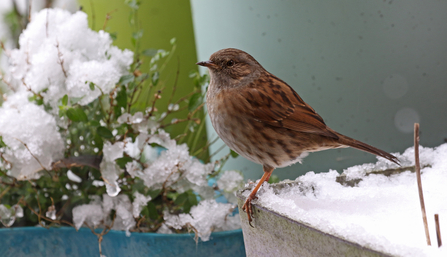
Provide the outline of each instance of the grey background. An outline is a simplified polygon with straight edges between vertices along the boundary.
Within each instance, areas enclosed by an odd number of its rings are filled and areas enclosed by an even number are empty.
[[[285,1],[191,0],[198,60],[207,60],[212,53],[223,48],[233,47],[241,49],[251,54],[269,71],[288,83],[322,116],[329,127],[341,133],[390,152],[402,152],[413,144],[413,122],[421,123],[421,145],[432,147],[442,144],[447,136],[447,1],[426,0],[386,1]],[[294,178],[308,171],[320,172],[335,169],[341,171],[349,166],[375,161],[375,156],[353,149],[341,149],[311,153],[302,163],[274,171],[281,179]],[[262,173],[261,166],[240,157],[229,161],[225,168],[242,170],[246,178],[257,179]],[[209,138],[215,138],[212,126],[208,124]],[[212,152],[219,148],[220,142],[211,147]],[[226,148],[218,156],[228,153]]]

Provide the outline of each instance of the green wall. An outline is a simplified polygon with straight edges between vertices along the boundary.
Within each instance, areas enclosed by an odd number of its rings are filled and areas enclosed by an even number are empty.
[[[166,87],[162,93],[162,97],[157,103],[157,109],[165,108],[171,94],[175,79],[178,67],[179,67],[179,76],[176,93],[174,97],[174,101],[193,91],[194,85],[192,79],[188,77],[190,72],[198,69],[196,63],[197,61],[190,5],[190,1],[180,0],[172,0],[168,1],[154,0],[143,0],[138,11],[137,19],[140,27],[143,31],[141,42],[140,50],[155,48],[160,49],[171,50],[170,40],[175,37],[177,44],[175,52],[160,77],[160,82]],[[110,33],[116,33],[117,37],[113,43],[122,49],[126,48],[135,51],[135,49],[131,41],[134,30],[129,21],[131,12],[131,8],[126,4],[124,0],[78,0],[83,11],[89,15],[89,26],[95,30],[102,30],[108,13],[110,17],[104,30]],[[167,132],[171,132],[171,138],[184,132],[185,124],[166,128]],[[145,58],[146,63],[141,68],[142,72],[147,69],[150,58]],[[202,138],[202,142],[206,141],[206,132],[203,128]],[[187,115],[186,109],[181,116]],[[168,121],[175,117],[168,117]]]

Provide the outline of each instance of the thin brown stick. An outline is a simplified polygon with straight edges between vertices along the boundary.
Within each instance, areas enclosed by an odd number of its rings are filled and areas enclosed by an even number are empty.
[[[6,84],[10,90],[14,92],[16,91],[12,85],[5,79],[3,74],[0,70],[0,78],[4,84]]]
[[[426,213],[424,200],[422,187],[421,174],[420,168],[419,153],[419,124],[415,122],[414,127],[414,139],[415,161],[415,167],[417,178],[418,189],[420,202],[423,221],[425,230],[427,245],[431,245],[431,243],[428,226]]]
[[[91,18],[92,23],[92,27],[91,25],[92,30],[95,30],[95,26],[96,14],[94,7],[93,0],[88,1],[90,2],[91,10],[92,10],[91,14],[92,20]]]
[[[43,170],[47,172],[50,177],[52,177],[50,173],[43,165],[37,157],[33,154],[29,148],[26,143],[25,143],[21,140],[17,138],[13,137],[13,138],[22,143],[34,159],[38,162],[42,169]]]
[[[31,18],[32,8],[32,1],[29,1],[28,16],[28,23],[31,22]]]
[[[441,247],[442,246],[442,242],[440,229],[439,216],[440,215],[436,214],[434,215],[435,221],[435,222],[437,238],[438,247]]]
[[[67,77],[67,73],[64,67],[64,62],[63,55],[60,50],[59,46],[59,42],[57,41],[56,40],[56,45],[55,45],[57,49],[58,53],[58,62],[60,65],[62,70],[65,77],[66,79]]]
[[[102,30],[106,31],[105,30],[108,22],[112,17],[111,16],[112,13],[118,11],[118,9],[114,9],[116,10],[113,10],[109,12],[106,14],[106,18],[104,22]]]
[[[0,193],[0,201],[1,199],[11,188],[11,186],[7,186],[9,187],[5,187],[7,188],[5,189],[1,192]]]

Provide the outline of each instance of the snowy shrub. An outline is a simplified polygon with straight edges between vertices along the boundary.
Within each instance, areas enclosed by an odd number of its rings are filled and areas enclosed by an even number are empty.
[[[20,36],[18,49],[6,50],[8,65],[1,78],[7,90],[0,108],[0,203],[0,221],[5,226],[12,226],[16,219],[23,217],[25,225],[72,225],[78,229],[82,226],[98,228],[123,230],[127,233],[148,231],[164,233],[195,231],[197,236],[206,241],[212,231],[240,228],[238,214],[233,215],[234,203],[234,192],[242,186],[243,178],[238,172],[227,172],[214,184],[209,184],[210,178],[218,178],[222,164],[230,155],[215,163],[205,163],[191,155],[189,146],[183,142],[184,136],[173,139],[167,131],[171,126],[186,124],[187,137],[196,142],[203,127],[201,110],[204,96],[200,89],[207,81],[207,77],[194,72],[190,75],[196,91],[177,101],[171,100],[166,108],[158,107],[157,102],[163,95],[162,86],[159,82],[160,70],[175,49],[175,40],[171,41],[172,47],[171,51],[159,50],[145,51],[146,57],[136,57],[131,50],[118,50],[109,34],[103,31],[95,32],[88,27],[87,16],[84,12],[71,13],[58,9],[45,9],[32,15],[30,22]],[[194,152],[206,157],[206,145],[194,144]],[[226,195],[230,203],[217,203],[215,198]],[[149,68],[142,69],[140,64],[145,61],[149,64]]]

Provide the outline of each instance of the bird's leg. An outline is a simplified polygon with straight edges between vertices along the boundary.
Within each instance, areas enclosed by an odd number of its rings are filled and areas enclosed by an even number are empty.
[[[243,206],[242,205],[242,210],[246,212],[248,216],[249,226],[253,227],[251,224],[253,213],[252,208],[251,201],[257,198],[256,195],[257,192],[261,186],[265,181],[268,181],[274,169],[273,167],[268,166],[264,165],[263,167],[264,173],[260,180],[256,186],[247,198]]]

